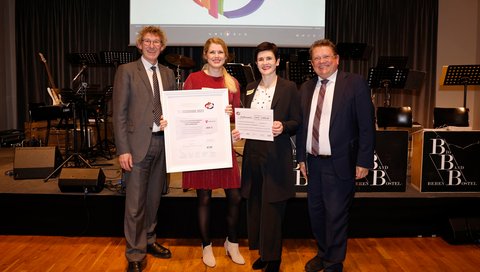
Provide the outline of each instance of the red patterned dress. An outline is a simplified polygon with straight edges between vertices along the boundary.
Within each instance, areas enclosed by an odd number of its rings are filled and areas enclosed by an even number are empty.
[[[186,189],[192,188],[195,189],[215,189],[220,188],[227,189],[240,187],[240,174],[234,150],[232,144],[232,163],[233,167],[229,168],[183,172],[182,179],[182,187]],[[215,77],[208,75],[203,71],[199,71],[190,74],[184,84],[184,89],[186,90],[208,88],[225,88],[223,77]],[[229,92],[229,103],[235,108],[240,106],[240,90],[238,82],[235,79],[238,91],[234,93]],[[233,121],[233,114],[230,121]]]

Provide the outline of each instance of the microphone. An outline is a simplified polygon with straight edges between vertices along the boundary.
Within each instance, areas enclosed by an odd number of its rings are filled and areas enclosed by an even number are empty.
[[[72,83],[76,81],[78,78],[83,72],[87,67],[87,65],[85,64],[83,64],[81,70],[77,73],[75,77],[73,78]]]

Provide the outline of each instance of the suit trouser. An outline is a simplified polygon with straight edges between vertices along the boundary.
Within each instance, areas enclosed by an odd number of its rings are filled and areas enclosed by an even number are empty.
[[[128,261],[142,261],[145,257],[147,244],[153,244],[156,240],[155,228],[157,224],[157,214],[164,184],[166,181],[166,170],[164,148],[164,136],[152,136],[149,148],[146,156],[142,161],[134,164],[131,172],[125,174],[126,195],[124,225],[124,229],[126,241],[126,257]]]
[[[287,201],[271,202],[267,202],[267,197],[268,191],[264,190],[265,170],[266,163],[259,157],[251,159],[252,185],[249,197],[247,200],[247,222],[249,246],[250,249],[258,249],[260,256],[263,261],[274,261],[281,260],[282,248],[282,229]]]
[[[353,179],[343,180],[338,178],[335,172],[332,159],[308,156],[308,186],[307,190],[308,206],[312,230],[318,245],[318,251],[317,255],[324,259],[327,265],[342,263],[346,256],[347,244],[347,233],[349,214],[349,210],[354,196],[355,184]]]

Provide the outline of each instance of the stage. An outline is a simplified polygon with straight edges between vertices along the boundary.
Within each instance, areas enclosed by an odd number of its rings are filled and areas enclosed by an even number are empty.
[[[43,179],[15,179],[10,175],[13,169],[14,148],[0,148],[0,171],[5,174],[0,176],[0,213],[2,217],[0,225],[0,234],[43,235],[86,236],[123,236],[124,195],[121,184],[121,171],[115,159],[108,160],[98,157],[92,165],[103,170],[106,178],[105,187],[100,193],[61,193],[58,184],[58,178],[52,178],[45,182]],[[352,206],[350,232],[350,237],[384,237],[447,236],[451,234],[451,221],[456,219],[480,217],[480,193],[421,193],[407,182],[406,192],[357,192]],[[158,230],[159,236],[167,238],[198,238],[195,191],[191,190],[185,192],[181,187],[181,173],[169,174],[169,193],[163,197],[160,205]],[[287,210],[284,232],[286,238],[311,238],[305,192],[298,192],[296,197],[290,200]],[[225,199],[223,190],[213,190],[211,234],[217,238],[225,237]],[[240,236],[246,238],[245,205],[242,205]]]

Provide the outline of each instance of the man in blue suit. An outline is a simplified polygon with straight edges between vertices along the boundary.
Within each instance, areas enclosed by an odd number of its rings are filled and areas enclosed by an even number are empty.
[[[308,179],[308,206],[312,230],[317,243],[318,249],[317,255],[306,263],[305,270],[309,272],[318,271],[336,272],[343,271],[343,264],[346,254],[349,211],[355,192],[355,179],[364,178],[368,173],[368,169],[373,167],[375,137],[374,108],[371,100],[369,88],[365,80],[359,75],[338,71],[339,57],[335,44],[328,40],[320,40],[313,43],[310,48],[311,63],[318,76],[304,83],[300,89],[302,113],[302,124],[297,134],[297,159],[300,165],[300,171]]]

